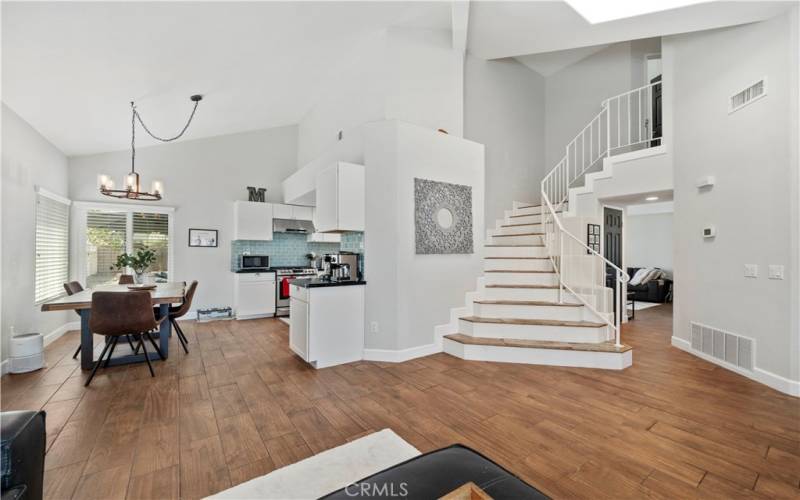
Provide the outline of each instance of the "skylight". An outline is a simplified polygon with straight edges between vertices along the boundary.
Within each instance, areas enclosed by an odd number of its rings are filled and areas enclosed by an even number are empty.
[[[593,24],[658,12],[677,8],[700,3],[705,3],[704,0],[613,0],[609,1],[587,0],[565,0],[571,7],[589,22]]]

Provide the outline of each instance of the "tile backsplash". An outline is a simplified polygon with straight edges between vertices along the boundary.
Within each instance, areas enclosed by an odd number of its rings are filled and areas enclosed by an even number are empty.
[[[306,254],[313,252],[319,255],[326,253],[337,253],[340,249],[340,243],[325,243],[307,242],[307,236],[300,234],[274,233],[272,241],[248,240],[234,240],[231,244],[231,270],[235,271],[240,267],[241,257],[245,252],[254,255],[270,255],[270,266],[305,266],[309,264]]]

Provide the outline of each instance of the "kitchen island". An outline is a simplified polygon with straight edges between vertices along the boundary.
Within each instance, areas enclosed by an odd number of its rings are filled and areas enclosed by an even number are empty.
[[[339,281],[315,278],[311,279],[295,279],[290,286],[290,327],[289,346],[297,355],[316,368],[322,368],[357,361],[363,359],[364,337],[364,305],[365,281]]]

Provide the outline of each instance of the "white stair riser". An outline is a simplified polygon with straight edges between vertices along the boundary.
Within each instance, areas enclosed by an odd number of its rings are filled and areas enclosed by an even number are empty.
[[[483,293],[483,298],[490,300],[516,300],[539,301],[558,301],[558,297],[559,293],[558,289],[542,288],[496,288],[486,287]],[[569,302],[577,303],[576,299],[572,298]]]
[[[473,315],[481,317],[494,318],[539,319],[545,319],[565,321],[580,321],[584,320],[584,307],[578,307],[550,306],[528,305],[492,304],[485,304],[475,303],[473,309]]]
[[[492,346],[467,345],[445,338],[443,344],[444,352],[462,359],[469,360],[518,363],[554,366],[563,366],[622,370],[632,365],[632,351],[621,353],[610,353],[552,349],[544,349]]]
[[[517,216],[518,215],[540,215],[542,210],[541,207],[535,206],[537,207],[519,208],[513,208],[511,215]]]
[[[485,249],[485,257],[546,257],[546,248],[543,246],[521,247],[511,247],[503,246],[497,247],[487,246]]]
[[[498,235],[509,235],[516,234],[535,233],[542,232],[541,230],[542,226],[539,224],[532,224],[516,225],[517,223],[512,224],[516,224],[512,226],[502,227],[496,228],[493,232],[493,234]]]
[[[486,285],[499,284],[540,285],[556,285],[558,282],[557,274],[552,273],[500,272],[502,273],[490,272],[492,273],[485,273],[486,281]]]
[[[534,215],[529,215],[518,217],[505,217],[504,224],[539,224],[541,221],[541,214],[536,214]]]
[[[608,341],[607,327],[582,327],[539,325],[527,325],[492,323],[476,323],[463,320],[459,320],[459,332],[466,335],[488,338],[501,338],[523,340],[532,340],[589,343],[598,343]]]
[[[500,237],[496,236],[492,236],[491,239],[490,244],[505,245],[540,245],[543,241],[541,235],[520,235],[518,236],[504,236]]]
[[[549,259],[538,258],[540,259],[484,259],[484,271],[499,270],[526,270],[551,271],[554,269],[552,263]]]

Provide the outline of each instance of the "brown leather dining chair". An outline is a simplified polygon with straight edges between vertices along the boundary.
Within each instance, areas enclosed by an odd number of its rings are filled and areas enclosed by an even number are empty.
[[[198,281],[194,280],[188,287],[184,296],[184,300],[178,307],[170,307],[169,312],[169,320],[177,335],[185,352],[188,353],[188,347],[187,349],[188,340],[182,330],[177,321],[177,318],[184,316],[190,310],[194,294],[198,285]]]
[[[119,276],[118,284],[122,285],[126,285],[133,284],[135,283],[133,275],[123,274]]]
[[[144,341],[145,337],[152,344],[162,361],[164,356],[150,334],[166,317],[157,321],[153,311],[150,293],[145,291],[130,291],[126,292],[96,292],[92,293],[91,316],[89,322],[90,329],[93,333],[110,337],[84,386],[88,386],[95,375],[107,352],[108,356],[103,366],[107,367],[120,337],[131,335],[139,342],[135,350],[142,349],[152,377],[155,376]]]

